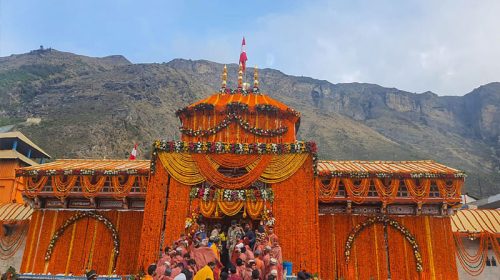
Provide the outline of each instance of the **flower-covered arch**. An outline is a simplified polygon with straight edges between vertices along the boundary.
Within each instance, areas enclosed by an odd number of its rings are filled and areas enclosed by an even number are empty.
[[[118,232],[116,228],[110,220],[102,215],[95,212],[87,211],[78,212],[70,218],[55,232],[51,239],[45,254],[45,261],[48,262],[50,261],[54,248],[56,243],[69,226],[82,219],[88,217],[96,220],[102,222],[111,233],[113,241],[113,250],[114,256],[113,258],[112,271],[116,270],[115,269],[116,263],[119,253],[120,241]]]
[[[407,228],[400,224],[396,221],[389,218],[385,216],[376,216],[370,218],[363,222],[355,226],[355,227],[350,233],[347,239],[345,246],[345,252],[344,252],[346,263],[346,265],[349,261],[352,246],[357,236],[366,228],[377,223],[382,223],[386,225],[389,225],[400,232],[411,245],[416,262],[416,270],[419,272],[423,271],[423,264],[420,250],[414,236],[410,232]]]

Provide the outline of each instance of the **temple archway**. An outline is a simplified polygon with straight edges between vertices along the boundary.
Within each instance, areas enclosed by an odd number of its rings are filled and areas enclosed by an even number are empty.
[[[370,218],[363,222],[355,226],[353,230],[350,232],[346,241],[344,254],[347,265],[349,261],[352,246],[356,238],[364,229],[377,223],[381,223],[385,225],[388,225],[400,232],[410,244],[415,258],[416,264],[416,270],[419,272],[423,271],[423,267],[421,254],[417,243],[414,237],[409,230],[398,222],[389,218],[385,216],[376,216]]]
[[[45,254],[45,261],[46,263],[50,261],[53,252],[56,244],[59,239],[69,227],[78,221],[84,218],[91,218],[100,222],[109,230],[112,236],[113,242],[113,250],[114,254],[112,267],[112,271],[114,272],[116,264],[117,259],[119,254],[119,249],[120,245],[119,236],[118,232],[116,228],[110,220],[104,216],[98,213],[89,211],[78,212],[67,220],[52,236],[49,244]]]

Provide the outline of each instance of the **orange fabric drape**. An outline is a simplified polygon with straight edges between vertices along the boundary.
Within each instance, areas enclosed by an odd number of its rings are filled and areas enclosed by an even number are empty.
[[[76,222],[61,235],[55,245],[53,253],[49,262],[45,262],[45,253],[53,233],[68,219],[76,213],[74,211],[54,210],[37,210],[33,216],[35,222],[31,224],[21,268],[21,273],[39,273],[84,275],[86,270],[90,266],[100,274],[110,274],[111,259],[113,255],[113,244],[111,235],[104,224],[91,218],[84,218]],[[118,230],[120,239],[120,254],[117,259],[116,274],[123,275],[134,274],[141,229],[143,215],[142,211],[103,211],[98,213],[109,219]]]
[[[312,166],[312,157],[309,156],[295,174],[284,181],[272,185],[275,196],[273,204],[273,214],[276,220],[275,231],[279,238],[283,253],[283,258],[294,263],[293,268],[295,272],[304,269],[314,273],[319,272],[319,233],[318,200],[318,192],[317,185],[314,181]]]
[[[195,161],[198,166],[199,172],[209,181],[218,186],[222,188],[229,189],[240,189],[248,186],[254,182],[260,177],[262,173],[266,168],[272,158],[272,155],[262,155],[259,161],[256,165],[251,171],[246,174],[239,177],[228,177],[222,174],[217,170],[213,166],[210,162],[205,155],[199,154],[191,154],[192,159]]]

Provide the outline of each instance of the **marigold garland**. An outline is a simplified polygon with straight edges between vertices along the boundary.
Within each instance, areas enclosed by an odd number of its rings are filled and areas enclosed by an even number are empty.
[[[177,181],[187,185],[196,185],[206,181],[212,184],[225,189],[241,189],[247,187],[258,180],[267,183],[274,184],[286,180],[296,172],[310,155],[306,153],[275,155],[262,155],[259,161],[246,167],[249,172],[239,177],[228,177],[218,171],[218,164],[209,160],[204,154],[196,154],[159,152],[157,156],[169,174]]]
[[[109,183],[113,190],[110,194],[117,199],[121,199],[129,194],[133,186],[137,183],[142,192],[146,192],[148,176],[138,175],[117,175],[113,176],[99,175],[53,175],[49,176],[45,175],[39,175],[40,178],[36,181],[34,181],[34,177],[27,177],[27,184],[24,193],[29,197],[37,197],[41,192],[46,193],[51,193],[56,197],[62,199],[66,197],[74,190],[75,186],[80,186],[81,188],[82,195],[88,198],[96,197],[109,179]],[[43,190],[45,186],[50,188],[47,190]]]
[[[422,257],[417,243],[414,236],[405,227],[401,225],[396,221],[389,218],[385,216],[377,216],[366,219],[368,220],[356,225],[349,235],[346,241],[344,254],[346,263],[348,263],[350,258],[351,253],[351,249],[355,240],[356,236],[367,227],[372,225],[376,223],[382,223],[387,224],[396,229],[403,234],[405,238],[410,244],[413,250],[416,262],[416,269],[419,273],[423,270]]]
[[[342,178],[342,182],[343,182],[347,193],[348,193],[349,197],[353,202],[358,203],[358,204],[363,202],[367,196],[368,193],[370,188],[370,179],[366,178],[360,180],[359,184],[357,184],[353,180]]]
[[[203,201],[215,201],[213,200],[222,201],[255,201],[259,200],[270,201],[272,202],[274,198],[274,193],[272,189],[260,183],[261,184],[253,184],[250,188],[246,189],[236,190],[228,189],[224,189],[218,188],[212,185],[204,184],[200,186],[192,187],[190,191],[190,199],[199,199]]]
[[[0,222],[0,226],[8,227],[13,231],[8,235],[0,234],[0,260],[6,260],[12,257],[18,250],[22,244],[28,232],[29,226],[29,220],[24,220],[16,223],[10,223]]]
[[[500,256],[500,252],[498,247],[498,243],[496,235],[485,232],[470,234],[468,238],[472,240],[478,240],[479,244],[477,250],[472,254],[468,252],[463,243],[464,233],[457,233],[453,234],[456,250],[456,255],[458,260],[462,267],[469,275],[473,276],[477,276],[481,274],[484,270],[486,265],[486,260],[488,257],[488,253],[490,246],[493,250],[497,258]]]
[[[348,199],[356,203],[362,203],[367,197],[372,183],[380,200],[386,205],[394,201],[398,196],[398,192],[400,188],[400,179],[390,179],[388,184],[384,182],[385,179],[374,177],[360,179],[341,177],[334,177],[326,180],[324,179],[318,182],[320,191],[319,202],[327,203],[335,201],[337,195],[340,181],[344,184]],[[418,186],[414,179],[405,179],[404,183],[408,190],[408,197],[417,202],[421,202],[430,197],[430,187],[433,181],[439,191],[442,199],[449,204],[453,204],[460,200],[460,190],[463,183],[463,179],[454,179],[451,184],[446,183],[444,179],[423,179]],[[344,200],[347,198],[343,197],[338,199]],[[360,184],[355,184],[356,180]]]
[[[340,178],[332,178],[326,183],[322,180],[316,180],[319,185],[319,201],[325,203],[327,203],[332,202],[337,194],[340,181]]]
[[[35,177],[30,177],[26,178],[26,187],[24,192],[28,197],[32,197],[36,196],[37,192],[38,194],[46,184],[48,180],[48,177],[42,176],[38,176],[38,180],[34,181]]]
[[[258,136],[271,137],[282,135],[288,131],[288,127],[284,126],[279,127],[275,129],[264,129],[251,126],[249,122],[245,120],[239,115],[235,113],[229,112],[223,120],[218,124],[214,127],[209,128],[205,129],[200,129],[194,130],[189,128],[183,127],[178,128],[182,134],[189,136],[199,136],[201,137],[213,135],[226,128],[232,123],[234,122],[246,131],[250,133]]]
[[[224,215],[229,216],[233,216],[237,214],[244,208],[244,215],[248,214],[252,219],[258,219],[262,218],[265,203],[266,202],[262,200],[252,201],[205,201],[201,200],[199,203],[199,210],[200,214],[207,218],[218,217],[219,215],[218,210],[220,210]]]
[[[217,165],[226,167],[231,168],[242,168],[247,166],[260,160],[261,159],[261,155],[237,155],[215,154],[207,154],[206,157],[211,161],[216,163]]]
[[[192,154],[191,157],[196,162],[197,168],[201,175],[205,178],[211,183],[226,189],[238,189],[242,188],[247,187],[257,180],[266,169],[272,158],[272,156],[268,155],[263,155],[256,165],[252,167],[248,173],[238,177],[230,177],[226,176],[218,171],[212,163],[203,155],[196,154]]]
[[[178,141],[156,140],[153,145],[153,156],[156,156],[155,152],[161,151],[182,153],[186,152],[195,153],[235,154],[277,154],[300,153],[309,153],[316,154],[317,150],[316,143],[312,142],[297,141],[290,143],[238,143],[216,142],[188,142]]]
[[[120,242],[118,232],[114,225],[109,219],[98,213],[91,211],[81,211],[83,212],[78,212],[66,221],[52,236],[45,254],[45,261],[47,262],[50,260],[56,243],[68,227],[79,220],[86,217],[92,218],[103,223],[106,227],[111,233],[113,241],[113,248],[114,255],[113,266],[113,270],[116,264],[116,260],[119,254]]]

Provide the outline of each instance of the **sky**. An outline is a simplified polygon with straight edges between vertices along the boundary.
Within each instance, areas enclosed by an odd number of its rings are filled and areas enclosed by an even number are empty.
[[[277,69],[287,74],[312,77],[334,83],[357,82],[373,83],[417,93],[431,91],[441,95],[463,95],[484,84],[500,80],[500,1],[491,0],[473,1],[367,1],[304,1],[284,0],[266,1],[262,0],[244,1],[196,1],[62,0],[29,1],[25,0],[0,0],[0,56],[24,53],[42,46],[95,57],[120,54],[135,63],[167,62],[175,58],[205,59],[221,63],[238,63],[242,36],[246,37],[248,66]]]

